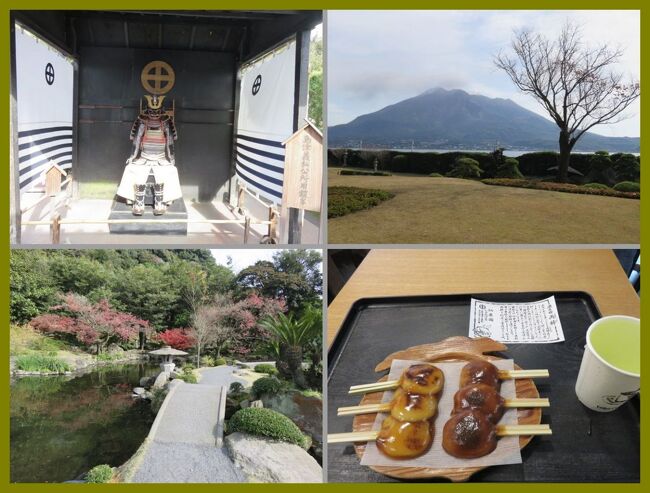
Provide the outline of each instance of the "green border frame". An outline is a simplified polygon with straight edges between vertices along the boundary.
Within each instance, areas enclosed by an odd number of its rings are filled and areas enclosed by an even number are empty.
[[[65,1],[53,2],[29,0],[4,2],[0,14],[0,25],[4,25],[0,61],[2,67],[9,68],[9,10],[96,9],[169,9],[265,9],[313,9],[395,9],[502,10],[599,10],[641,10],[641,46],[650,46],[648,28],[650,7],[643,8],[641,1],[621,0],[615,3],[598,0],[534,0],[524,4],[511,0],[468,0],[461,2],[450,0],[403,0],[399,2],[384,0],[367,1],[349,0],[306,1],[302,0],[249,0],[231,1],[187,0],[180,5],[178,1],[160,0],[153,2],[115,1],[111,2]],[[313,485],[319,490],[360,493],[381,490],[421,491],[442,490],[495,492],[516,491],[525,486],[527,493],[542,492],[551,487],[559,491],[610,491],[614,488],[627,491],[639,491],[647,481],[650,464],[646,455],[649,437],[643,432],[650,423],[648,406],[641,406],[641,481],[637,484],[618,484],[568,483],[562,484],[544,483],[398,484],[335,484]],[[22,492],[59,491],[78,488],[105,489],[129,489],[143,491],[177,491],[181,488],[199,491],[213,491],[218,488],[241,491],[253,491],[261,488],[268,492],[295,491],[304,489],[306,485],[268,484],[188,485],[165,484],[133,485],[13,484],[9,482],[9,375],[5,374],[5,382],[0,409],[2,437],[0,444],[0,486],[8,486],[7,491]],[[0,209],[2,242],[0,249],[2,256],[0,275],[4,280],[0,289],[0,313],[8,328],[9,312],[9,194],[4,194]],[[7,158],[9,154],[8,136],[9,132],[9,98],[3,98],[2,103],[3,117],[0,122],[5,139],[3,143],[3,155]],[[650,202],[641,200],[641,245],[650,245],[649,228],[645,224],[649,214]],[[641,127],[645,129],[649,122],[648,109],[649,98],[641,98]],[[642,330],[647,330],[645,320],[650,320],[650,308],[644,301],[647,295],[641,297]],[[10,72],[5,68],[0,85],[0,93],[9,94]],[[1,345],[0,361],[8,361],[8,330]],[[646,53],[642,50],[641,79],[649,75],[649,64],[643,62]],[[641,180],[644,190],[650,187],[650,174],[642,173]],[[9,181],[9,169],[7,165],[1,177],[5,191]],[[650,338],[642,337],[642,355],[649,351]],[[649,148],[642,133],[641,155]],[[641,360],[644,375],[648,369],[648,358]]]

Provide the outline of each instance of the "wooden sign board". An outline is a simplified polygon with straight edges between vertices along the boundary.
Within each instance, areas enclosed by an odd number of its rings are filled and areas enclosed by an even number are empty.
[[[285,141],[285,156],[283,194],[282,202],[284,207],[289,207],[320,212],[321,208],[323,164],[323,138],[319,130],[309,123]]]

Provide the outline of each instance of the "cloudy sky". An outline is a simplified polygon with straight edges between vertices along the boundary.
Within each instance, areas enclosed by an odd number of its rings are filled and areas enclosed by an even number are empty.
[[[345,123],[362,114],[372,112],[403,99],[417,95],[431,88],[461,89],[486,96],[509,98],[529,109],[546,116],[532,99],[517,92],[505,73],[497,70],[492,62],[493,56],[508,47],[514,31],[526,27],[555,38],[565,21],[570,20],[580,25],[585,43],[593,47],[603,43],[623,48],[624,55],[617,69],[635,78],[640,78],[640,17],[638,11],[327,11],[328,126]],[[639,136],[639,101],[625,112],[630,118],[617,124],[595,127],[595,133],[613,136]]]
[[[273,254],[276,250],[267,248],[263,249],[245,248],[247,249],[227,249],[211,250],[212,255],[218,264],[227,265],[229,257],[232,261],[233,272],[237,273],[248,266],[255,264],[259,260],[272,260]]]
[[[234,272],[237,273],[249,266],[254,264],[259,260],[265,260],[272,261],[273,255],[278,249],[260,248],[243,248],[241,249],[216,249],[210,250],[217,263],[221,265],[228,265],[229,259],[231,259],[231,264]],[[320,269],[322,272],[322,264]]]

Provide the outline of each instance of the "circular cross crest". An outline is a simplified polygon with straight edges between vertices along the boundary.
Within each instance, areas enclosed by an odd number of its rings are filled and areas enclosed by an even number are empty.
[[[259,75],[255,78],[252,88],[252,94],[255,95],[258,93],[261,87],[262,80],[262,76],[260,75]]]
[[[175,75],[174,71],[170,65],[163,61],[152,61],[145,66],[141,73],[141,82],[145,90],[155,95],[160,95],[165,94],[173,88],[175,81]]]
[[[55,77],[54,67],[51,63],[47,63],[45,69],[45,78],[46,82],[48,85],[52,85],[54,81]]]

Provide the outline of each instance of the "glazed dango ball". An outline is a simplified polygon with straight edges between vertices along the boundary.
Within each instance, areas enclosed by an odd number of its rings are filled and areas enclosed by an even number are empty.
[[[476,410],[467,410],[453,415],[446,423],[443,429],[443,439],[442,444],[445,451],[454,457],[466,459],[481,457],[491,453],[497,447],[497,438],[495,425],[491,422],[485,414]]]
[[[418,394],[408,393],[398,387],[391,402],[391,416],[395,419],[401,421],[421,421],[430,419],[436,414],[438,401],[435,395],[431,394]]]
[[[500,381],[497,367],[487,361],[477,359],[469,362],[462,368],[460,378],[460,388],[473,384],[485,384],[499,390],[500,386]]]
[[[412,422],[395,420],[392,416],[389,416],[383,421],[377,437],[376,444],[379,450],[386,455],[392,458],[399,459],[408,459],[420,456],[426,452],[430,447],[433,441],[433,430],[430,421],[418,421]]]
[[[505,402],[503,398],[494,387],[484,384],[479,383],[469,385],[461,388],[454,396],[454,406],[452,414],[459,413],[466,410],[477,410],[482,412],[491,422],[496,423],[500,420],[503,415]]]
[[[401,376],[399,381],[399,385],[406,393],[423,394],[437,394],[442,390],[444,383],[444,375],[441,370],[434,366],[429,364],[417,364],[409,367]]]

